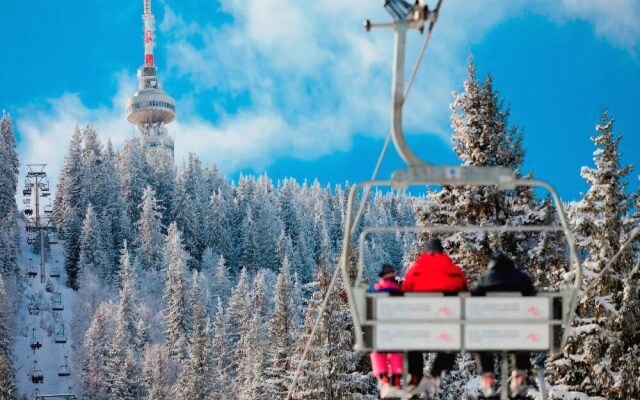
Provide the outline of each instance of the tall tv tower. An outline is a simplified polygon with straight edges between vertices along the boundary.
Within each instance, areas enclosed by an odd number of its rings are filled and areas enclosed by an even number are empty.
[[[155,19],[151,11],[151,0],[143,0],[144,10],[142,17],[144,25],[144,63],[137,71],[139,86],[133,97],[127,101],[127,120],[136,125],[136,129],[144,146],[145,150],[152,148],[164,148],[170,151],[173,157],[174,144],[173,140],[169,135],[164,125],[171,122],[175,119],[175,100],[161,89],[157,76],[157,69],[154,63],[153,49],[155,45],[154,39]]]

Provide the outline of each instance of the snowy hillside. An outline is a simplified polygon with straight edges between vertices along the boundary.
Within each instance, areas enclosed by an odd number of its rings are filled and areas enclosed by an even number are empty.
[[[66,274],[64,270],[63,243],[51,244],[51,252],[45,264],[45,283],[41,283],[40,256],[33,253],[32,246],[27,244],[24,223],[20,221],[21,235],[21,249],[20,268],[23,276],[27,277],[29,270],[38,274],[26,279],[26,289],[22,298],[17,320],[19,335],[14,338],[14,354],[17,361],[16,368],[16,378],[19,396],[25,395],[32,399],[35,394],[65,394],[74,392],[76,371],[74,367],[73,341],[69,334],[70,317],[75,297],[73,290],[64,285]],[[32,376],[42,374],[43,383],[33,383]],[[42,346],[38,348],[31,348],[38,343]],[[50,277],[58,272],[60,277]]]

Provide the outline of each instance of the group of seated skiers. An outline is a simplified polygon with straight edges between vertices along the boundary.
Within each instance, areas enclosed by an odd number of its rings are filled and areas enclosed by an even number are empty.
[[[441,241],[437,239],[431,239],[426,246],[426,251],[419,256],[407,271],[403,280],[399,282],[396,268],[388,264],[383,265],[379,273],[379,281],[373,286],[373,290],[397,294],[409,292],[459,292],[470,291],[472,295],[484,295],[489,292],[519,292],[525,296],[535,295],[535,290],[529,275],[517,269],[512,259],[502,252],[495,252],[492,256],[487,270],[473,287],[469,288],[467,278],[462,269],[453,263],[449,256],[445,254]],[[428,377],[423,377],[424,361],[423,352],[408,352],[408,371],[410,378],[405,393],[402,389],[403,353],[390,353],[374,352],[370,354],[373,374],[377,378],[381,398],[417,398],[420,393],[426,392],[433,395],[440,385],[440,380],[444,373],[451,370],[455,361],[456,354],[444,352],[437,353]],[[479,369],[482,374],[480,388],[484,397],[493,397],[497,395],[497,384],[494,372],[495,356],[492,352],[475,354]],[[512,355],[515,367],[512,373],[509,389],[511,396],[520,396],[527,389],[527,373],[531,368],[529,353],[516,353]]]

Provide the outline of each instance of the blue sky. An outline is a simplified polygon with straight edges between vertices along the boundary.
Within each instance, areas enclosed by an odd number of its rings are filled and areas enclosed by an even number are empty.
[[[177,100],[177,121],[167,126],[175,138],[177,163],[195,151],[205,163],[216,163],[232,180],[240,173],[266,173],[276,180],[287,176],[333,184],[369,178],[388,130],[392,39],[390,31],[363,32],[362,20],[388,21],[380,0],[341,1],[227,0],[220,1],[154,0],[153,9],[157,22],[156,62],[164,89]],[[630,191],[638,188],[640,169],[640,3],[636,0],[563,0],[481,1],[445,0],[440,20],[405,110],[405,132],[415,152],[429,162],[457,164],[450,143],[450,114],[451,92],[462,89],[468,53],[473,53],[481,77],[492,72],[496,88],[511,106],[511,122],[524,127],[527,152],[525,168],[555,185],[565,200],[577,199],[587,186],[579,174],[583,165],[591,166],[594,148],[589,138],[604,106],[616,118],[615,131],[624,135],[621,145],[623,163],[637,166],[630,179]],[[142,0],[90,1],[66,0],[62,3],[41,0],[19,1],[0,0],[0,107],[12,113],[17,132],[22,163],[47,162],[56,174],[62,162],[75,124],[94,124],[104,141],[109,136],[117,147],[135,132],[124,116],[124,104],[135,89],[135,70],[142,62]],[[409,39],[408,68],[412,67],[423,39],[414,32]],[[382,178],[402,165],[392,149],[382,166]]]

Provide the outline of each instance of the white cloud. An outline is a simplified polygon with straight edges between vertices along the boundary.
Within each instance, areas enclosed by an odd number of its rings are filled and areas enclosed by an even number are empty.
[[[593,0],[562,0],[558,2],[552,1],[550,17],[562,22],[566,20],[583,20],[588,22],[593,26],[596,33],[615,45],[635,52],[640,44],[640,2],[636,0],[609,0],[605,1]]]

